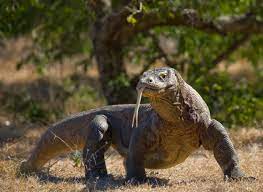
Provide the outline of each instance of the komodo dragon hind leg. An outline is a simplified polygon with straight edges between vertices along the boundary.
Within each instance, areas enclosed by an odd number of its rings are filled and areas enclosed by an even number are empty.
[[[212,120],[205,134],[201,137],[202,143],[205,149],[212,150],[213,150],[214,156],[216,160],[220,166],[223,171],[224,175],[224,179],[227,180],[252,179],[256,179],[252,177],[246,177],[244,173],[241,170],[239,166],[239,160],[237,154],[231,141],[226,130],[225,129],[222,124],[215,120]]]
[[[101,177],[103,177],[107,175],[107,171],[104,157],[104,153],[106,152],[110,145],[110,134],[109,125],[107,121],[107,117],[104,115],[97,115],[91,122],[89,126],[89,129],[85,146],[83,150],[83,159],[85,167],[85,175],[87,182],[90,182]]]

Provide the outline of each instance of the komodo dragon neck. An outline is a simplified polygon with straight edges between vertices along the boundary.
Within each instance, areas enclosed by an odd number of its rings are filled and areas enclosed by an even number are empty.
[[[167,91],[166,89],[165,94],[160,97],[151,97],[150,100],[151,105],[156,112],[163,120],[168,122],[171,123],[177,123],[182,120],[183,111],[186,104],[185,100],[182,94],[183,89],[185,88],[184,83],[185,82],[181,82],[179,86],[180,86],[180,89],[179,89],[175,87],[170,87]]]

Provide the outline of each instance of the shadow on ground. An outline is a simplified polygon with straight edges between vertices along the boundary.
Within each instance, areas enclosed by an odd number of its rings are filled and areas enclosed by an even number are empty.
[[[109,176],[96,180],[95,182],[87,184],[85,189],[88,190],[89,187],[89,190],[101,190],[114,189],[118,188],[122,186],[132,185],[136,185],[136,184],[128,182],[126,182],[125,178],[120,176],[116,177],[111,176],[113,175],[107,175]],[[36,175],[39,181],[46,183],[49,182],[56,184],[65,182],[73,184],[78,183],[86,184],[85,177],[69,177],[67,178],[54,176],[49,174],[45,172],[41,172]],[[168,179],[162,178],[152,177],[148,177],[146,181],[142,184],[147,184],[153,188],[157,187],[166,186],[170,185]]]

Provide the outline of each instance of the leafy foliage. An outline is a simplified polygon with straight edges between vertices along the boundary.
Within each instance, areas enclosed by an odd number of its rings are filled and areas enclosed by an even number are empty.
[[[86,9],[85,2],[81,0],[69,0],[65,1],[61,0],[51,1],[28,0],[24,1],[4,1],[0,6],[0,33],[5,37],[11,37],[23,34],[29,34],[33,40],[34,45],[26,59],[25,57],[17,66],[19,70],[24,64],[30,63],[34,64],[40,73],[43,73],[46,65],[53,62],[62,62],[64,58],[75,56],[73,55],[85,54],[89,55],[91,48],[90,41],[87,34],[88,32],[88,24],[91,16]],[[80,64],[87,65],[90,59],[86,57],[82,60],[74,64]]]
[[[70,98],[69,96],[65,102],[65,107],[64,111],[68,112],[69,113],[83,111],[90,109],[95,108],[105,103],[104,99],[99,92],[99,91],[86,84],[80,84],[77,89],[75,85],[80,83],[69,78],[68,78],[64,80],[64,86],[65,90],[70,93]]]
[[[261,106],[262,106],[262,100],[255,95],[257,91],[256,86],[252,86],[246,82],[238,81],[240,82],[235,82],[229,78],[229,76],[225,73],[218,73],[216,74],[210,74],[206,76],[202,76],[196,79],[193,83],[194,86],[201,95],[203,95],[204,100],[206,101],[211,110],[212,116],[231,127],[238,125],[253,125],[254,120],[261,120],[256,118]]]
[[[82,156],[82,152],[78,151],[74,151],[76,152],[72,152],[70,155],[70,158],[73,163],[74,167],[81,167],[83,163]]]
[[[32,97],[28,92],[22,92],[24,91],[15,94],[9,93],[7,93],[7,96],[5,100],[1,102],[5,104],[3,107],[9,112],[13,112],[16,117],[17,118],[22,121],[27,121],[35,123],[36,122],[40,122],[44,124],[45,124],[49,121],[53,121],[59,117],[60,117],[61,113],[61,109],[57,108],[56,109],[46,105],[46,102],[40,101],[33,98]]]

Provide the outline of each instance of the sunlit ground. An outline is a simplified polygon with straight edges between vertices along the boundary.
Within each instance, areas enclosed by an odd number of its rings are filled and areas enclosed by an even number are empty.
[[[201,149],[188,158],[184,163],[172,168],[164,170],[147,170],[147,175],[154,178],[157,184],[153,182],[150,184],[145,184],[137,186],[123,185],[122,182],[124,178],[124,170],[122,164],[122,159],[115,152],[110,152],[110,156],[107,160],[109,171],[114,177],[108,181],[106,188],[110,191],[261,191],[263,188],[263,131],[259,129],[241,129],[238,131],[231,131],[231,136],[234,141],[236,147],[240,158],[240,163],[243,170],[249,175],[255,176],[258,180],[251,182],[247,181],[233,182],[224,182],[222,173],[211,153]],[[11,142],[2,143],[0,150],[0,191],[19,191],[23,192],[30,191],[80,191],[85,190],[84,177],[83,179],[84,171],[83,167],[74,167],[74,162],[65,156],[51,161],[46,167],[44,176],[32,176],[25,178],[16,176],[16,170],[22,160],[28,156],[30,151],[44,129],[42,128],[27,131],[26,135],[19,139]]]

